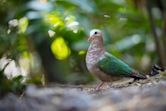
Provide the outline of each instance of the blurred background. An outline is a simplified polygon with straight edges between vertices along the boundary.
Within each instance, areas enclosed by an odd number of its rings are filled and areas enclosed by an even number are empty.
[[[29,83],[42,84],[54,82],[58,83],[79,84],[87,84],[95,81],[95,78],[90,75],[86,68],[85,61],[86,52],[89,45],[87,41],[90,29],[96,28],[101,29],[104,35],[104,40],[107,51],[113,54],[141,72],[148,73],[154,64],[159,64],[163,67],[166,67],[166,4],[165,0],[1,0],[0,5],[0,89],[9,90],[15,90],[15,88],[21,89],[19,85],[21,83]]]

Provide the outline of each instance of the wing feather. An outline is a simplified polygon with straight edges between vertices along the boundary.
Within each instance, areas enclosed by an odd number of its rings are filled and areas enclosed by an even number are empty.
[[[105,73],[109,75],[116,76],[125,76],[129,77],[132,73],[134,70],[135,69],[133,69],[125,63],[111,54],[110,54],[106,52],[101,58],[98,62],[97,64],[100,70],[101,70]]]

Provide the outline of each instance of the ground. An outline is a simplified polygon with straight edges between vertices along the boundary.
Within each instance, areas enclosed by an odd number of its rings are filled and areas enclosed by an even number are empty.
[[[94,89],[95,85],[90,85],[86,86],[82,85],[66,85],[54,84],[50,86],[44,87],[37,87],[33,85],[28,86],[26,90],[21,96],[17,96],[11,93],[6,96],[2,99],[0,101],[0,111],[144,111],[165,111],[166,107],[166,80],[162,78],[160,75],[153,77],[146,80],[140,80],[134,83],[130,84],[130,82],[126,82],[114,83],[110,85],[105,85],[101,91],[94,91]]]

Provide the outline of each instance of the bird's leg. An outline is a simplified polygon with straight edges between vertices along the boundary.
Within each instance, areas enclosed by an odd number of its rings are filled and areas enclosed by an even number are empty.
[[[131,84],[132,84],[139,80],[138,78],[134,78],[131,82],[128,83]]]
[[[101,87],[102,87],[105,82],[102,82],[96,86],[95,91],[99,91]]]

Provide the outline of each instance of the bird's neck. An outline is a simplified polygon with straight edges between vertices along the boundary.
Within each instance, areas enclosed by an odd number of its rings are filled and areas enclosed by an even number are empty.
[[[87,58],[86,56],[87,62],[92,63],[96,63],[104,53],[105,51],[102,37],[101,39],[100,38],[93,40],[91,43],[89,49],[88,47]]]
[[[96,39],[91,42],[93,43],[91,43],[89,48],[88,51],[94,53],[99,51],[100,52],[104,50],[105,50],[104,47],[103,40],[101,39]]]

